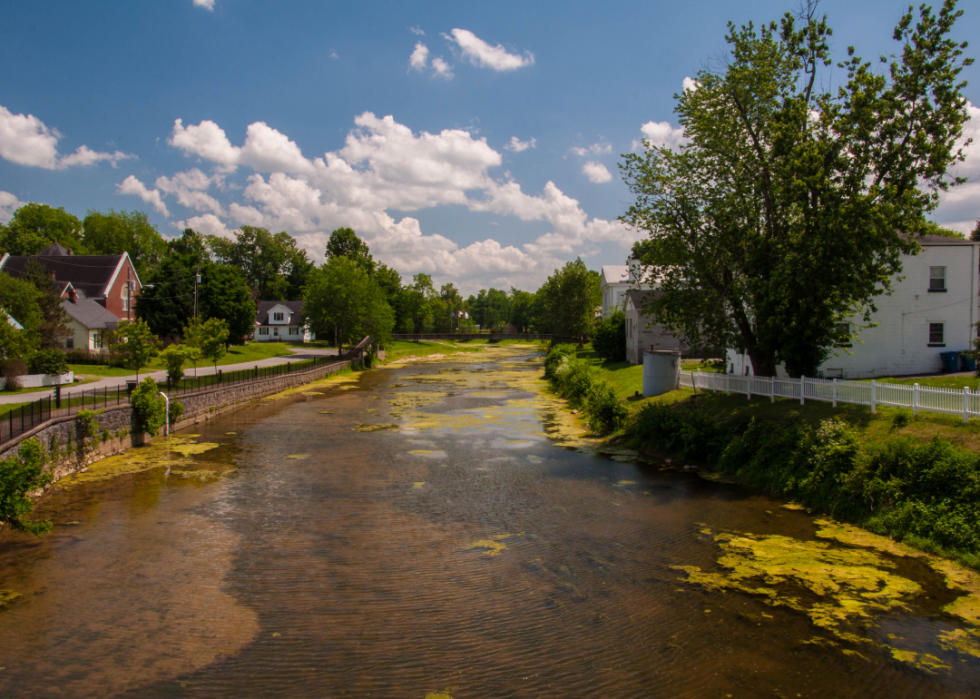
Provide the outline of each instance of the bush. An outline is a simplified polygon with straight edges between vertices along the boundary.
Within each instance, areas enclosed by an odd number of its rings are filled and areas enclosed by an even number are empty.
[[[77,365],[107,365],[110,356],[106,353],[94,352],[82,349],[73,349],[65,352],[66,363]]]
[[[185,410],[184,404],[178,401],[174,401],[170,403],[169,412],[169,418],[171,425],[176,424],[184,414]]]
[[[914,417],[914,413],[910,410],[904,408],[900,408],[893,418],[892,423],[896,429],[908,426]]]
[[[585,404],[596,380],[596,370],[585,361],[564,357],[555,369],[552,384],[560,395],[568,400],[572,407],[579,408]]]
[[[29,369],[32,374],[45,374],[53,376],[58,376],[68,371],[65,353],[57,349],[50,349],[48,350],[39,350],[29,359]]]
[[[604,319],[597,324],[592,343],[593,348],[600,357],[611,362],[621,362],[626,361],[627,342],[626,337],[626,321],[624,312],[617,310],[608,317]]]
[[[573,344],[558,344],[551,348],[545,358],[545,378],[551,379],[554,375],[554,371],[561,362],[562,358],[570,358],[575,357],[577,350],[577,346]]]
[[[0,521],[6,522],[16,529],[28,532],[36,536],[50,531],[52,525],[51,521],[35,522],[27,518],[32,510],[32,503],[27,494],[47,485],[52,479],[52,475],[44,470],[44,451],[37,438],[32,438],[21,444],[17,455],[0,461]]]
[[[23,361],[12,359],[8,359],[0,362],[0,376],[6,379],[5,391],[15,391],[21,388],[19,377],[27,374],[27,366]]]
[[[134,431],[153,434],[166,423],[166,411],[164,399],[158,395],[158,387],[152,378],[146,377],[134,390],[131,396],[131,403],[133,414],[133,421]]]
[[[102,426],[94,419],[98,413],[91,410],[82,410],[77,413],[76,419],[79,424],[83,438],[93,437]]]
[[[625,424],[629,414],[627,407],[617,396],[611,385],[604,381],[596,381],[593,386],[588,398],[587,411],[592,427],[599,432],[609,432],[617,430]]]

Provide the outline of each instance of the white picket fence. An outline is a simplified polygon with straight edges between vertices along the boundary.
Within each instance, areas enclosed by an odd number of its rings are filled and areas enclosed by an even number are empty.
[[[807,400],[830,402],[836,407],[838,403],[845,403],[870,406],[872,414],[879,405],[909,408],[916,414],[923,411],[962,415],[963,421],[967,423],[971,416],[980,417],[980,392],[965,387],[961,390],[956,389],[885,383],[801,377],[797,379],[698,372],[681,372],[681,386],[695,389],[746,395],[748,399],[754,397],[769,397],[773,403],[777,397],[799,400],[801,405]]]

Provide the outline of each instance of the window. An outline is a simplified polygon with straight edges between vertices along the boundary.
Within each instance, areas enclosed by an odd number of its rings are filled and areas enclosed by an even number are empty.
[[[929,323],[929,330],[928,347],[945,347],[945,323]]]
[[[852,347],[850,323],[835,323],[835,338],[834,347],[847,348]]]
[[[273,319],[276,321],[283,321],[284,319],[284,313],[282,312],[275,312],[273,315]]]
[[[121,292],[122,306],[122,311],[129,311],[129,302],[128,289],[124,288]]]
[[[73,336],[69,336],[66,340],[66,349],[70,349],[68,350],[74,349],[74,338]]]
[[[94,350],[100,350],[102,347],[102,339],[101,332],[97,331],[92,331],[90,334],[90,348]]]
[[[289,330],[289,335],[294,335],[298,334],[298,328],[294,327],[290,327]]]
[[[267,336],[269,333],[269,329],[266,327],[260,327],[259,330],[259,335],[262,335]]]
[[[930,269],[929,292],[947,292],[946,281],[946,266],[932,266]]]

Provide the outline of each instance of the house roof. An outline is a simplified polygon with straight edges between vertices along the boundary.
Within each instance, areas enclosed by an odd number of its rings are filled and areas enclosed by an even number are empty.
[[[104,297],[122,265],[123,261],[129,258],[127,253],[112,255],[70,255],[66,249],[56,243],[34,256],[5,256],[0,263],[0,269],[16,279],[23,276],[29,260],[35,259],[45,267],[49,274],[53,273],[55,280],[62,284],[70,282],[74,288],[88,298],[97,298]]]
[[[921,236],[912,236],[921,246],[944,246],[967,245],[980,245],[980,242],[974,241],[967,239],[952,238],[943,236],[931,235],[925,235]]]
[[[293,322],[292,318],[294,315],[297,319],[302,315],[303,301],[299,300],[297,301],[260,301],[257,303],[256,320],[256,325],[270,325],[270,320],[269,315],[273,308],[277,306],[283,306],[292,314],[289,320]]]
[[[112,314],[96,301],[89,299],[82,299],[74,303],[67,299],[63,299],[60,304],[70,317],[88,329],[115,329],[119,322],[119,318]]]
[[[601,274],[602,282],[606,284],[629,283],[629,265],[603,265],[601,269]]]
[[[642,312],[643,305],[649,301],[661,297],[664,292],[657,290],[630,290],[627,292],[628,304],[635,309]]]

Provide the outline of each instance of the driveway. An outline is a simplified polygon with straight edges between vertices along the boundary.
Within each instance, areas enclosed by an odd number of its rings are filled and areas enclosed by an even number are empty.
[[[290,347],[291,354],[250,362],[219,366],[218,370],[225,372],[251,368],[273,366],[307,360],[314,357],[333,356],[338,354],[338,349],[308,348]],[[127,380],[136,380],[136,374],[127,376],[109,377],[82,385],[64,385],[61,391],[102,390],[104,387],[114,391],[117,386],[125,386]],[[52,390],[15,394],[0,394],[0,404],[21,403],[31,402],[52,395]],[[142,372],[138,375],[141,380],[149,376],[158,381],[166,381],[166,370],[150,372]],[[197,376],[216,374],[215,366],[198,363]],[[194,376],[194,368],[185,369],[185,375]],[[84,370],[76,372],[76,377],[85,375]]]

